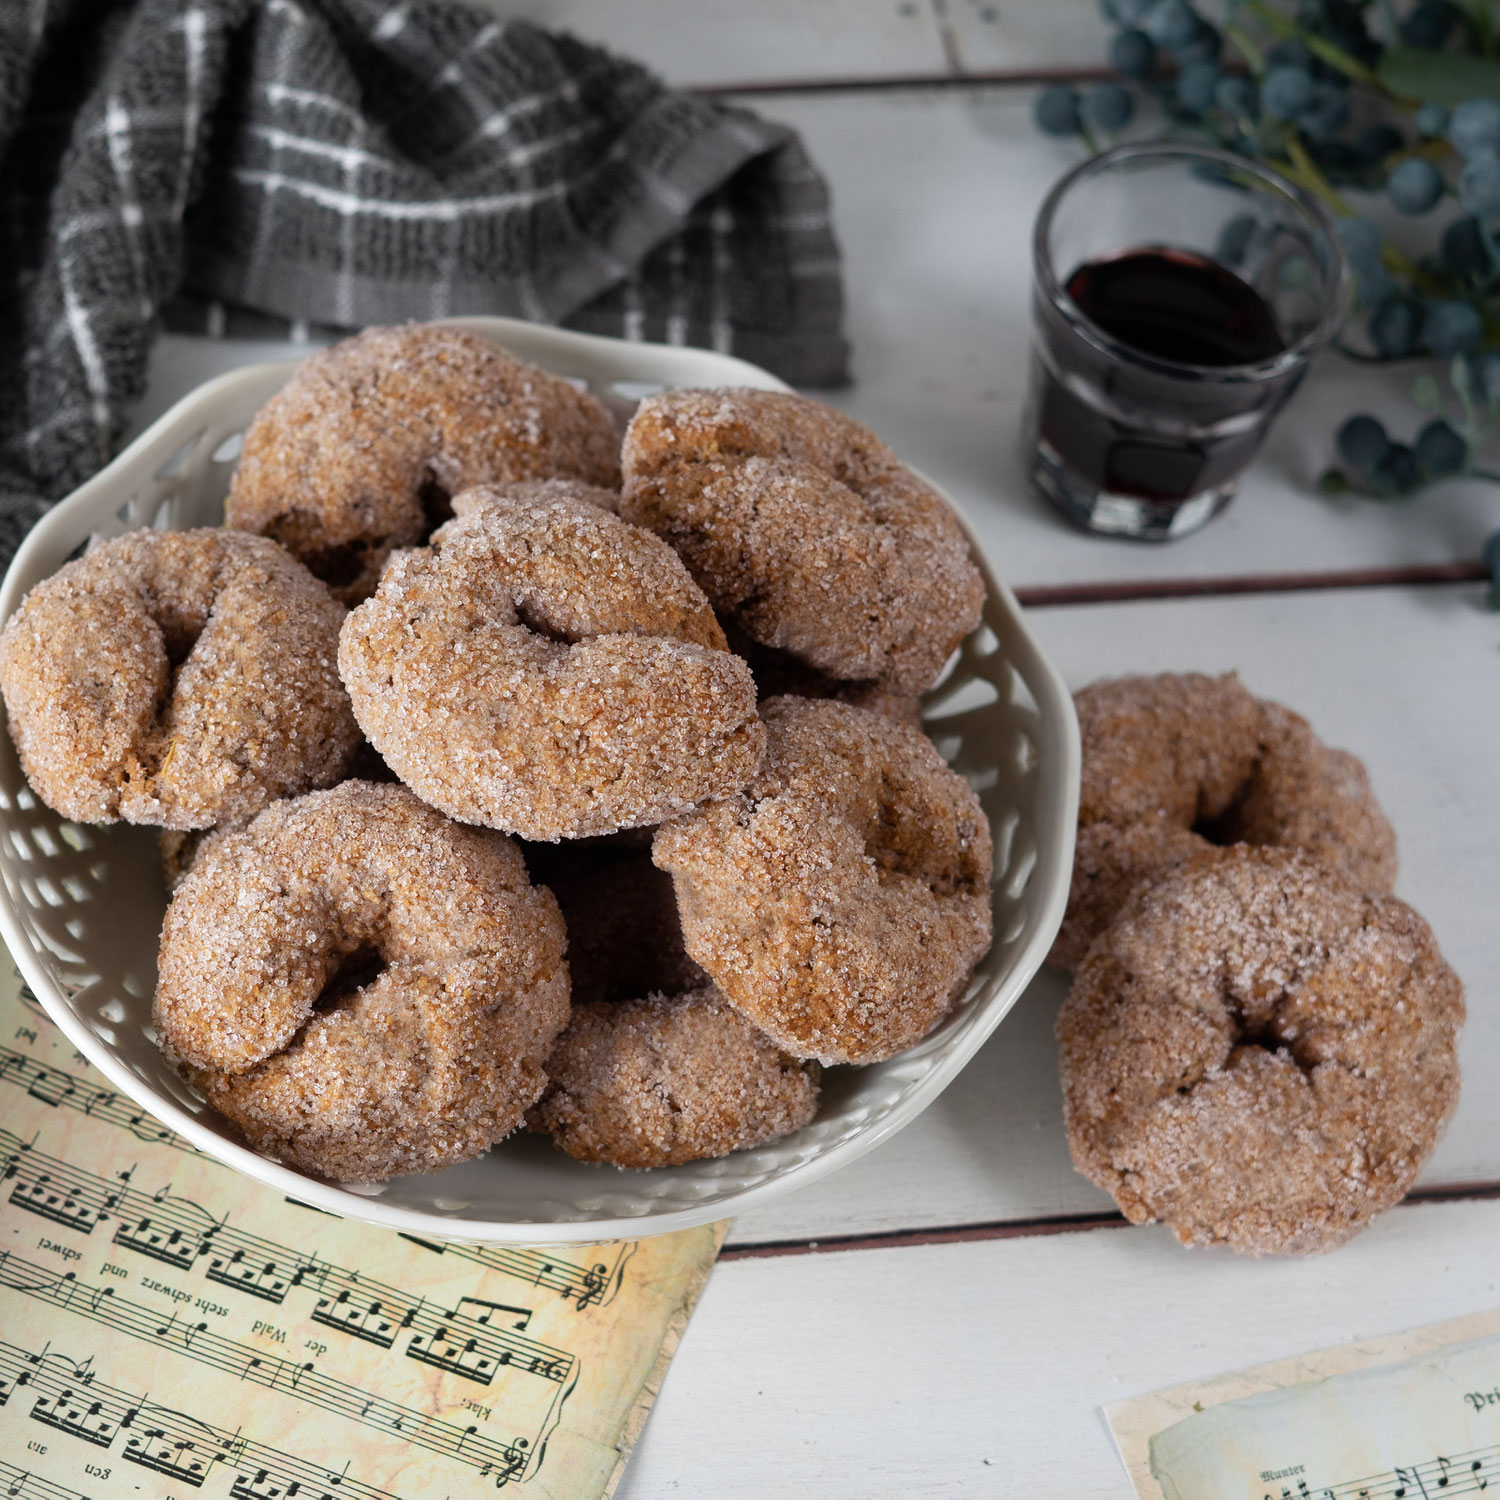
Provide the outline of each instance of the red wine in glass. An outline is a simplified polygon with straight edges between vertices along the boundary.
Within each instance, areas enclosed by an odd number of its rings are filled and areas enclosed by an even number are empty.
[[[1336,331],[1347,303],[1348,277],[1336,231],[1323,206],[1272,170],[1228,152],[1194,143],[1160,142],[1121,145],[1081,163],[1059,180],[1040,207],[1033,233],[1033,364],[1026,430],[1030,478],[1041,494],[1086,530],[1163,541],[1195,530],[1227,504],[1274,417],[1298,385],[1311,357]]]
[[[1146,421],[1131,418],[1131,407],[1150,405],[1161,374],[1149,367],[1158,363],[1209,370],[1259,365],[1282,353],[1286,347],[1269,304],[1234,272],[1197,252],[1173,248],[1139,248],[1081,264],[1066,278],[1066,293],[1088,322],[1127,350],[1146,357],[1146,367],[1120,363],[1088,341],[1071,341],[1054,351],[1063,368],[1041,372],[1039,437],[1079,479],[1101,491],[1167,505],[1214,493],[1241,474],[1261,440],[1263,421],[1235,422],[1246,392],[1236,387],[1206,385],[1188,394],[1195,397],[1191,435],[1153,432]],[[1112,399],[1107,405],[1089,400],[1086,393],[1096,382],[1107,383]]]

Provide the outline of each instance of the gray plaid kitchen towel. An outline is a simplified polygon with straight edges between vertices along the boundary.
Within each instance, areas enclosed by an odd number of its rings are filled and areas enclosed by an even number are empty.
[[[823,183],[793,132],[741,110],[668,90],[644,69],[569,36],[432,0],[0,0],[0,263],[0,562],[51,501],[75,486],[109,458],[130,404],[142,391],[150,343],[158,328],[260,335],[310,327],[316,332],[469,313],[499,313],[633,338],[710,346],[762,363],[798,384],[833,384],[845,376],[840,267]]]

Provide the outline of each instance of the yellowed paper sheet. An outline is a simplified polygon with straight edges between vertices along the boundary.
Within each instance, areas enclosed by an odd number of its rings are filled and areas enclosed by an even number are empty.
[[[1140,1500],[1241,1500],[1425,1500],[1500,1491],[1500,1314],[1500,1308],[1363,1342],[1294,1357],[1116,1404],[1105,1409],[1123,1460]]]
[[[0,963],[0,1498],[185,1500],[196,1493],[219,1500],[454,1500],[505,1488],[535,1500],[591,1500],[612,1493],[728,1225],[631,1242],[543,1250],[428,1243],[303,1207],[203,1156],[118,1094],[73,1051],[5,963]]]

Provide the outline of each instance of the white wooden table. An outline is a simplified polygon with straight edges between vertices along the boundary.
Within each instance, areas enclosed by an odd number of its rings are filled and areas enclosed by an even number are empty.
[[[1494,929],[1500,801],[1494,790],[1500,714],[1495,677],[1500,628],[1473,579],[1482,538],[1500,525],[1500,492],[1459,482],[1408,506],[1326,502],[1311,491],[1338,420],[1359,405],[1414,427],[1398,378],[1331,362],[1314,374],[1225,518],[1166,549],[1093,539],[1072,530],[1026,491],[1015,446],[1026,364],[1029,225],[1039,199],[1076,150],[1035,136],[1028,117],[1037,78],[1096,73],[1105,35],[1090,0],[489,0],[496,10],[575,30],[649,62],[675,83],[727,93],[799,129],[832,182],[836,225],[846,256],[856,384],[831,396],[957,495],[1000,572],[1037,606],[1036,629],[1072,684],[1127,671],[1237,668],[1252,689],[1305,712],[1327,739],[1360,752],[1402,840],[1400,892],[1426,915],[1470,990],[1463,1103],[1412,1199],[1331,1258],[1259,1262],[1181,1249],[1162,1228],[1124,1228],[1108,1198],[1072,1172],[1063,1136],[1051,1028],[1063,982],[1044,973],[963,1076],[908,1130],[841,1174],[736,1222],[619,1492],[623,1500],[665,1496],[1129,1496],[1099,1408],[1128,1394],[1496,1304],[1500,1235],[1500,944]],[[227,362],[286,353],[172,338],[159,349],[141,423]]]

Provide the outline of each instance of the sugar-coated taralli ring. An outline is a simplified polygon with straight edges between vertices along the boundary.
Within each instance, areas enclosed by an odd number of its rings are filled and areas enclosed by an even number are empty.
[[[609,488],[618,484],[618,439],[612,419],[601,402],[563,380],[519,361],[477,334],[452,326],[414,324],[366,331],[309,357],[250,425],[226,509],[228,525],[276,537],[351,605],[370,595],[392,548],[419,544],[449,513],[449,497],[473,485],[562,476]]]
[[[1187,1244],[1223,1243],[1246,1254],[1324,1251],[1342,1243],[1406,1192],[1452,1114],[1460,1088],[1455,1042],[1464,1014],[1461,982],[1441,957],[1427,923],[1392,895],[1362,892],[1301,851],[1239,846],[1204,851],[1186,865],[1138,889],[1082,961],[1057,1021],[1068,1139],[1078,1169],[1111,1193],[1131,1221],[1163,1220]]]
[[[86,823],[134,822],[187,830],[246,820],[272,800],[338,781],[360,738],[336,666],[338,633],[346,612],[326,588],[274,542],[213,527],[181,532],[141,530],[102,543],[31,590],[0,636],[0,682],[22,767],[41,800],[67,818]]]
[[[918,730],[881,715],[839,703],[782,697],[763,706],[769,741],[763,769],[746,790],[659,829],[652,858],[673,875],[686,948],[735,1006],[788,1051],[828,1063],[879,1061],[917,1043],[962,995],[974,966],[990,945],[992,852],[989,826],[975,794]]]
[[[170,1054],[200,1067],[242,1073],[288,1045],[351,962],[378,964],[384,984],[428,973],[477,1009],[488,1008],[513,991],[548,990],[560,981],[566,998],[562,919],[550,892],[530,886],[520,851],[510,839],[453,823],[402,786],[349,781],[329,790],[274,804],[244,828],[224,832],[205,842],[168,908],[161,937],[155,1021]]]
[[[158,852],[164,884],[168,893],[172,893],[185,877],[207,843],[221,834],[242,826],[242,823],[216,825],[210,828],[190,831],[165,829],[158,835]],[[368,742],[360,738],[342,780],[395,783],[398,779]]]
[[[154,1020],[164,1049],[217,1109],[237,1124],[257,1148],[301,1168],[341,1180],[376,1180],[403,1172],[432,1170],[474,1156],[514,1129],[545,1086],[544,1057],[569,1016],[564,924],[550,891],[529,884],[519,848],[502,835],[454,824],[399,785],[347,782],[332,790],[273,805],[246,827],[208,840],[171,900],[162,932]]]
[[[1396,874],[1395,838],[1357,757],[1322,745],[1305,720],[1278,704],[1254,698],[1235,675],[1165,674],[1097,682],[1075,695],[1083,752],[1078,836],[1068,909],[1050,957],[1065,968],[1076,967],[1095,935],[1105,927],[1136,884],[1214,845],[1238,842],[1305,849],[1363,889],[1390,890]]]
[[[742,389],[676,391],[644,400],[627,430],[622,456],[625,479],[620,514],[663,535],[676,548],[722,617],[762,644],[790,651],[833,678],[878,681],[890,691],[915,695],[930,687],[956,646],[979,622],[984,587],[961,526],[944,500],[910,471],[869,430],[831,407],[791,394]]]
[[[394,554],[375,596],[352,613],[341,638],[339,664],[361,727],[389,765],[421,796],[454,817],[541,840],[592,835],[659,821],[745,785],[758,767],[765,744],[750,669],[728,650],[712,611],[676,555],[658,538],[592,505],[565,498],[522,499],[497,494],[434,533],[430,548]]]
[[[710,986],[686,994],[649,996],[616,1004],[594,1001],[575,1006],[572,1019],[547,1060],[550,1089],[527,1117],[532,1128],[552,1135],[557,1145],[577,1159],[626,1167],[660,1167],[724,1155],[773,1140],[807,1124],[817,1111],[819,1069],[782,1051]]]

